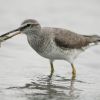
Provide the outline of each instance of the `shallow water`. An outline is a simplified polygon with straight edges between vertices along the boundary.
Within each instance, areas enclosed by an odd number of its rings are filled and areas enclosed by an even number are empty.
[[[29,46],[25,36],[21,34],[3,43],[0,49],[0,100],[100,100],[100,60],[99,62],[100,56],[99,57],[100,51],[100,47],[99,45],[91,48],[86,51],[82,54],[76,59],[75,64],[77,71],[77,76],[75,80],[72,80],[71,75],[71,68],[70,64],[64,61],[55,61],[54,64],[55,68],[55,72],[51,80],[48,76],[50,72],[50,68],[49,61],[46,59],[40,56],[33,50]],[[100,1],[98,0],[63,0],[28,0],[9,0],[9,3],[5,0],[1,0],[0,3],[0,34],[1,34],[15,28],[19,26],[22,21],[27,18],[34,18],[38,20],[39,20],[43,27],[44,26],[51,26],[67,28],[73,31],[77,32],[81,34],[96,34],[100,35],[100,27],[99,29],[100,23]]]

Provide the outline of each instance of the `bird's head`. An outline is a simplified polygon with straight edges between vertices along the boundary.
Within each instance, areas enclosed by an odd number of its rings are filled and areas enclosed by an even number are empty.
[[[34,33],[38,31],[40,31],[41,27],[39,23],[37,21],[32,19],[28,19],[28,20],[23,21],[20,27],[19,28],[20,32],[26,34],[26,35],[30,34],[34,32]]]
[[[3,35],[9,34],[12,33],[18,34],[23,33],[27,35],[34,34],[32,33],[37,34],[39,31],[40,33],[41,27],[40,25],[36,20],[32,19],[28,19],[24,21],[23,21],[20,27],[18,27],[18,28],[6,33],[6,34]]]

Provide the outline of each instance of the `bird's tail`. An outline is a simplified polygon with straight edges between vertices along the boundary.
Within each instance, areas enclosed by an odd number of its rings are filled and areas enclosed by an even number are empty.
[[[85,35],[84,36],[88,38],[90,43],[95,43],[96,44],[100,42],[100,36],[96,35],[89,36]]]

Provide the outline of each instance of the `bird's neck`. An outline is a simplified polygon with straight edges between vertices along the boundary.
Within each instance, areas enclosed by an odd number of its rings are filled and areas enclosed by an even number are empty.
[[[34,32],[34,31],[30,33],[32,34],[28,34],[27,37],[28,41],[30,45],[35,51],[39,52],[41,50],[41,46],[42,46],[44,41],[43,36],[42,36],[40,31],[36,31]]]

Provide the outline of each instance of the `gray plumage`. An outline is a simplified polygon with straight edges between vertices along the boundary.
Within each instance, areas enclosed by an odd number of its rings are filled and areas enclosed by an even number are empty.
[[[24,28],[20,31],[27,35],[27,38],[30,45],[34,50],[42,56],[51,59],[49,60],[53,60],[60,59],[60,58],[68,61],[71,63],[73,63],[74,59],[82,52],[85,47],[88,48],[90,43],[94,43],[94,44],[100,41],[100,37],[95,35],[91,36],[81,35],[66,29],[59,28],[45,27],[41,27],[39,23],[36,20],[30,19],[26,20],[21,24],[21,26],[30,25],[26,28]],[[71,52],[74,56],[71,56],[69,57],[69,54],[70,54],[71,55]],[[73,54],[75,52],[75,56],[74,54]],[[69,53],[68,55],[68,53],[69,51]],[[77,54],[76,52],[77,51]],[[62,54],[59,54],[60,53]],[[67,57],[68,56],[68,59]]]
[[[85,35],[81,35],[66,29],[61,28],[45,27],[41,27],[39,23],[35,20],[31,19],[29,19],[22,22],[21,27],[20,27],[14,31],[20,31],[22,33],[26,34],[27,38],[28,41],[31,47],[39,54],[44,57],[49,59],[50,60],[51,68],[51,75],[49,76],[52,76],[53,71],[54,73],[53,63],[52,63],[53,61],[58,59],[62,60],[66,60],[67,61],[71,64],[72,68],[72,72],[74,77],[76,76],[76,71],[73,64],[74,61],[81,52],[83,52],[83,51],[91,46],[91,44],[95,45],[96,44],[99,42],[100,42],[100,36],[95,35],[89,36]]]

